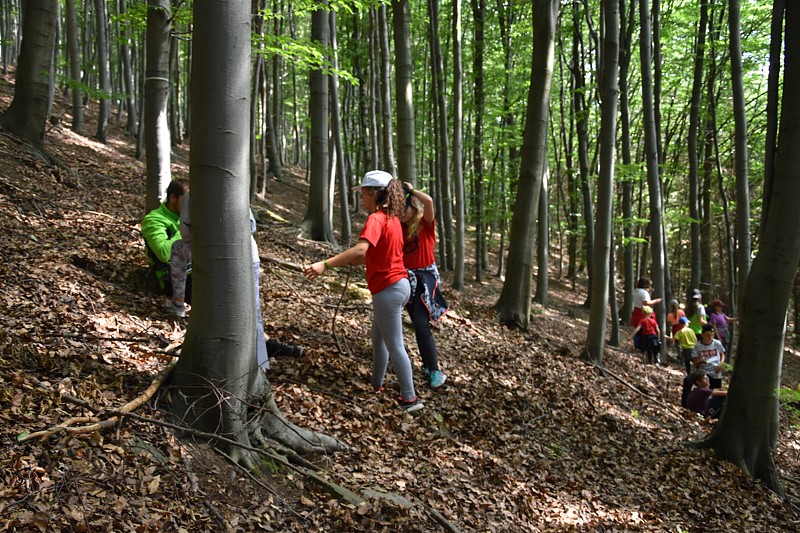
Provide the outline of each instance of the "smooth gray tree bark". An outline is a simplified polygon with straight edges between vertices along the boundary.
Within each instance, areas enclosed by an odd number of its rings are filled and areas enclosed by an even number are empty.
[[[106,145],[108,136],[107,132],[111,106],[111,86],[108,41],[108,20],[105,0],[94,0],[96,33],[95,35],[96,61],[98,72],[100,95],[98,102],[98,109],[97,128],[95,138],[100,142]]]
[[[731,76],[735,130],[734,137],[735,148],[736,202],[737,270],[736,282],[740,291],[735,291],[731,286],[731,294],[740,300],[743,295],[745,283],[749,272],[751,257],[750,212],[747,123],[742,64],[742,45],[741,41],[740,0],[729,0],[729,26],[730,34],[729,43],[731,66]],[[731,305],[735,311],[736,300]]]
[[[193,309],[181,355],[174,373],[173,413],[190,427],[218,435],[247,446],[263,443],[264,436],[277,440],[301,452],[341,449],[339,441],[297,427],[282,416],[276,406],[264,373],[257,368],[255,300],[248,215],[250,110],[250,1],[240,0],[233,2],[196,2],[194,6],[194,29],[195,57],[191,87],[196,112],[192,124],[190,165],[193,269]],[[234,461],[248,467],[255,466],[256,456],[239,446],[221,441],[214,443]]]
[[[392,13],[395,54],[395,86],[397,133],[397,177],[416,186],[417,182],[416,157],[415,118],[414,105],[412,94],[413,68],[410,35],[410,13],[408,0],[392,0]]]
[[[603,0],[602,6],[605,29],[602,47],[602,70],[600,80],[601,104],[600,159],[600,168],[595,222],[594,255],[593,265],[595,282],[592,287],[591,305],[586,344],[582,355],[593,363],[601,365],[606,341],[607,313],[609,294],[609,284],[603,281],[610,278],[609,271],[613,225],[613,189],[615,170],[618,82],[619,36],[619,7],[618,0]]]
[[[80,48],[78,40],[77,17],[75,6],[75,0],[66,0],[66,8],[65,12],[66,22],[67,54],[71,83],[72,121],[71,130],[80,134],[83,127],[83,99],[82,92],[78,86],[81,77]]]
[[[310,168],[310,185],[307,210],[302,224],[305,237],[313,240],[332,243],[336,242],[332,226],[332,186],[329,171],[329,97],[328,76],[320,67],[311,71],[309,84],[311,92],[309,103],[309,113],[311,121]],[[312,24],[311,39],[326,49],[330,43],[330,29],[327,11],[327,0],[317,0],[319,8],[312,13]]]
[[[145,111],[144,124],[146,170],[146,184],[145,213],[157,208],[161,201],[171,178],[170,158],[171,142],[167,116],[169,88],[169,42],[171,27],[171,9],[169,0],[148,0],[146,39]]]
[[[465,188],[463,168],[463,95],[462,32],[461,25],[462,9],[461,0],[453,0],[452,36],[453,42],[453,145],[453,179],[455,218],[456,225],[454,238],[455,254],[454,270],[452,282],[453,289],[460,291],[464,289],[465,252],[465,216],[466,212],[465,199]]]
[[[649,199],[650,245],[652,257],[651,276],[655,295],[662,300],[654,307],[662,336],[665,332],[666,318],[664,299],[664,241],[662,237],[662,227],[663,223],[661,185],[659,173],[655,117],[654,113],[651,50],[650,18],[648,0],[639,0],[641,36],[640,41],[640,57],[642,77],[642,100],[645,158],[647,173]]]
[[[758,251],[746,282],[740,317],[742,321],[737,359],[721,419],[707,439],[696,445],[714,448],[717,455],[732,462],[779,494],[783,494],[783,488],[772,454],[776,447],[779,430],[779,401],[778,394],[786,328],[786,314],[800,257],[800,219],[796,216],[800,199],[800,121],[800,4],[787,2],[785,8],[785,64],[778,147],[772,198]]]
[[[56,31],[56,22],[58,5],[56,0],[30,0],[25,7],[25,13],[22,20],[22,39],[17,69],[13,100],[8,108],[0,117],[0,125],[15,135],[28,142],[37,148],[43,148],[45,126],[49,112],[49,99],[51,62]]]
[[[533,241],[543,174],[545,169],[551,82],[553,73],[554,41],[558,0],[533,0],[533,48],[530,86],[528,95],[519,180],[516,202],[513,208],[506,276],[499,300],[495,305],[501,324],[527,330],[530,322]]]

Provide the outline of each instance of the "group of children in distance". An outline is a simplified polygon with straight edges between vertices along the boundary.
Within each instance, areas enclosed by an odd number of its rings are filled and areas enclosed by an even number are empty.
[[[710,419],[718,418],[727,392],[722,389],[722,374],[730,343],[728,323],[737,320],[723,313],[724,303],[718,299],[711,303],[712,312],[707,315],[705,306],[701,303],[702,293],[694,288],[688,316],[677,300],[671,300],[667,321],[670,329],[666,338],[679,349],[679,361],[683,363],[687,376],[684,380],[681,401],[681,405]],[[634,329],[634,346],[644,353],[648,363],[660,364],[660,332],[651,307],[660,302],[660,298],[650,298],[650,280],[641,277],[634,292],[634,308],[630,322]]]

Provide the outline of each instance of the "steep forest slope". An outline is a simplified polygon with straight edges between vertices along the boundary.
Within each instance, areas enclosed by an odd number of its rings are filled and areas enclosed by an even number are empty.
[[[551,309],[537,309],[531,332],[510,331],[497,326],[492,307],[500,290],[498,279],[447,294],[453,309],[435,331],[448,383],[435,393],[423,382],[412,331],[405,331],[425,408],[417,417],[397,412],[391,376],[386,391],[377,395],[370,390],[369,308],[361,270],[340,270],[313,284],[290,267],[323,257],[329,247],[297,238],[307,190],[301,170],[292,168],[283,180],[270,182],[268,197],[255,206],[260,222],[257,237],[265,260],[262,293],[267,331],[274,337],[308,347],[302,359],[274,359],[269,375],[280,408],[295,422],[333,435],[350,445],[350,452],[309,459],[326,478],[359,493],[377,495],[360,508],[338,501],[292,469],[266,461],[261,472],[243,472],[190,435],[180,439],[165,425],[166,397],[158,393],[119,422],[104,422],[99,430],[83,430],[140,397],[176,353],[187,324],[163,313],[163,300],[149,288],[138,223],[143,213],[144,170],[131,142],[114,126],[107,147],[55,124],[45,138],[49,159],[0,133],[0,226],[4,259],[0,265],[0,530],[29,531],[589,531],[797,531],[800,519],[790,506],[728,464],[716,460],[710,452],[687,449],[682,444],[703,437],[709,427],[677,406],[681,369],[645,367],[628,346],[606,350],[607,375],[576,359],[587,328],[582,287],[571,289],[554,279]],[[784,420],[776,457],[789,493],[800,497],[799,434]],[[186,175],[186,146],[175,149],[174,175]],[[8,106],[12,82],[0,79],[0,110]],[[786,382],[796,387],[796,356],[787,356]],[[29,436],[63,425],[49,436]]]

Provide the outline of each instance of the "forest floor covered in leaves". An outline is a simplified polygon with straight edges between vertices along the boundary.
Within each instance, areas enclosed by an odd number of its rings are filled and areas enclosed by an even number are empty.
[[[120,421],[92,431],[82,430],[139,397],[173,357],[187,325],[164,314],[162,298],[147,290],[145,261],[139,228],[144,202],[144,166],[134,159],[134,145],[113,126],[106,146],[55,125],[47,134],[46,151],[59,163],[53,164],[5,134],[0,134],[0,222],[4,256],[0,270],[0,531],[521,531],[798,531],[800,516],[787,503],[709,451],[684,447],[707,434],[708,426],[678,406],[682,370],[644,366],[628,345],[605,351],[605,375],[577,358],[588,326],[582,286],[574,290],[553,278],[549,309],[536,308],[531,332],[511,331],[498,325],[493,309],[502,281],[490,276],[480,285],[470,282],[461,294],[444,288],[452,309],[435,330],[447,384],[435,392],[425,384],[411,329],[405,331],[425,409],[415,415],[400,413],[395,404],[395,384],[390,371],[386,392],[376,395],[370,388],[369,303],[361,269],[342,269],[311,283],[286,264],[305,264],[331,253],[330,247],[298,238],[307,187],[299,170],[291,167],[283,179],[270,181],[268,196],[254,207],[259,219],[258,241],[264,261],[262,297],[267,332],[278,339],[308,347],[302,359],[273,359],[269,376],[279,406],[294,422],[332,435],[349,445],[349,451],[310,459],[323,477],[361,494],[386,494],[358,507],[338,501],[297,472],[274,463],[259,473],[243,471],[201,443],[177,438],[172,430],[149,420],[165,420],[165,395],[158,394]],[[783,416],[776,461],[789,495],[800,498],[800,435]],[[796,387],[800,378],[800,359],[793,349],[785,358],[784,384]],[[175,176],[187,174],[186,151],[176,150]],[[71,427],[44,438],[19,438],[60,425]],[[9,104],[9,81],[0,80],[1,110]]]

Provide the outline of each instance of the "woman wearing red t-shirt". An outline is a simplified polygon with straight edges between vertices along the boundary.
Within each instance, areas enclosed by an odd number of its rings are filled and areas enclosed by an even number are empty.
[[[412,366],[404,345],[402,333],[402,309],[410,296],[410,286],[406,270],[403,263],[403,233],[399,218],[405,207],[402,186],[387,172],[375,170],[366,173],[360,187],[362,205],[370,214],[356,244],[349,249],[335,256],[308,266],[304,270],[305,278],[314,279],[329,269],[339,266],[366,264],[367,283],[373,299],[373,321],[371,333],[373,349],[373,364],[372,385],[375,391],[381,390],[390,358],[401,388],[400,406],[404,411],[413,412],[423,407],[414,391]]]
[[[412,272],[412,299],[406,306],[412,322],[425,373],[429,378],[431,388],[438,388],[446,381],[446,375],[439,369],[437,347],[430,329],[430,322],[438,320],[447,310],[448,306],[441,293],[439,272],[434,259],[435,238],[435,212],[433,199],[423,192],[415,189],[411,184],[406,182],[403,186],[406,198],[405,212],[400,218],[403,224],[404,238],[404,266]]]

